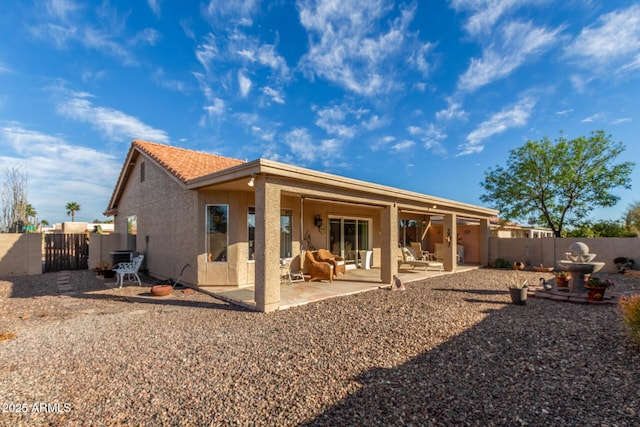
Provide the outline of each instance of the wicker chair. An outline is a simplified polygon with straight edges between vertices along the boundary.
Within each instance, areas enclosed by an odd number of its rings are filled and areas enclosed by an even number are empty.
[[[333,265],[327,262],[317,261],[311,251],[306,251],[305,256],[305,268],[309,270],[310,277],[309,281],[324,280],[328,280],[332,283],[333,275]]]
[[[333,265],[333,271],[336,278],[339,273],[345,274],[346,270],[346,263],[344,258],[335,255],[329,251],[325,249],[318,249],[315,255],[317,261],[327,262]]]

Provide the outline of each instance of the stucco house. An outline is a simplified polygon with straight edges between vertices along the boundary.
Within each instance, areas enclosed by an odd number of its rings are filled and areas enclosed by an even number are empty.
[[[439,244],[445,270],[456,271],[457,245],[465,246],[465,263],[488,264],[489,219],[497,215],[495,210],[312,170],[261,158],[253,161],[244,161],[135,139],[131,144],[105,215],[114,217],[115,231],[120,237],[120,248],[144,253],[147,268],[152,275],[159,277],[177,277],[186,264],[190,265],[181,278],[184,282],[204,286],[254,287],[256,307],[259,311],[276,311],[280,302],[280,262],[286,258],[295,269],[303,267],[304,251],[323,248],[345,258],[348,265],[355,267],[359,256],[366,255],[379,274],[381,283],[390,283],[398,270],[398,244],[419,241],[424,249],[432,251]]]

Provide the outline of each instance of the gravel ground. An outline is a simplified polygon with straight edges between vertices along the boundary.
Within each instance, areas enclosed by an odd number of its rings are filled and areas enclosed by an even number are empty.
[[[477,270],[406,284],[407,291],[380,290],[329,300],[268,314],[250,312],[199,293],[176,292],[169,298],[151,298],[147,289],[132,284],[122,289],[109,289],[89,271],[73,272],[70,281],[81,291],[74,295],[58,294],[55,274],[0,280],[0,334],[15,334],[15,338],[0,341],[0,426],[217,425],[472,425],[637,426],[640,422],[640,349],[628,342],[616,306],[579,305],[531,298],[525,307],[511,304],[504,284],[513,273],[495,270]],[[613,275],[617,290],[640,291],[640,280]],[[541,273],[522,273],[536,282]]]

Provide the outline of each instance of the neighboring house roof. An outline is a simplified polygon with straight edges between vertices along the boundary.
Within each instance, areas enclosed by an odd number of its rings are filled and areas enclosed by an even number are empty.
[[[195,151],[151,142],[137,140],[132,141],[132,147],[136,147],[156,161],[182,182],[185,183],[192,179],[203,176],[241,164],[246,163],[245,161],[202,152]]]

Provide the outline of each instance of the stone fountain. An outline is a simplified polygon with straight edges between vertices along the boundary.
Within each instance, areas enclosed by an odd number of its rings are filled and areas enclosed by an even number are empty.
[[[558,268],[571,273],[571,280],[569,284],[569,291],[572,292],[582,293],[586,292],[585,285],[585,275],[594,273],[602,269],[606,263],[602,262],[594,262],[593,260],[597,254],[591,254],[587,245],[582,242],[575,242],[569,246],[569,252],[564,253],[566,260],[562,260],[557,263]]]

